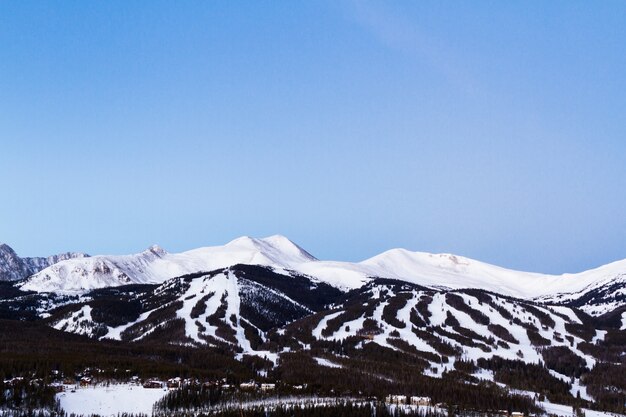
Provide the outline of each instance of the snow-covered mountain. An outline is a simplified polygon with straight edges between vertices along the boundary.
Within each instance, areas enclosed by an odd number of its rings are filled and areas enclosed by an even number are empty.
[[[239,265],[233,267],[171,279],[139,295],[92,293],[83,301],[59,310],[46,320],[55,329],[97,337],[127,341],[154,340],[176,344],[222,346],[238,353],[266,357],[275,363],[281,353],[297,350],[311,350],[312,346],[353,345],[355,349],[362,349],[365,343],[373,343],[386,348],[415,355],[417,361],[423,361],[429,375],[440,377],[443,372],[455,370],[455,361],[500,358],[532,364],[549,360],[549,355],[565,352],[586,368],[592,368],[597,361],[592,348],[603,341],[608,331],[594,329],[587,316],[567,307],[534,303],[477,290],[434,290],[397,280],[373,279],[358,290],[344,293],[325,283],[297,274],[284,275],[262,266]],[[135,302],[141,309],[113,308],[107,298],[112,297],[130,306]]]
[[[27,318],[61,331],[88,336],[108,344],[107,339],[120,340],[109,347],[131,346],[135,349],[161,347],[168,349],[201,347],[202,353],[218,352],[222,361],[225,354],[253,367],[255,375],[282,378],[299,365],[299,374],[289,383],[310,383],[306,376],[319,371],[323,378],[343,379],[347,375],[364,375],[369,383],[395,382],[399,375],[427,375],[427,383],[475,385],[484,381],[504,386],[575,399],[595,400],[605,392],[605,382],[598,383],[596,377],[608,371],[607,380],[613,383],[614,372],[620,372],[625,340],[618,314],[593,318],[576,308],[515,298],[479,289],[436,289],[396,279],[368,278],[364,285],[346,292],[317,278],[274,266],[239,264],[229,267],[167,279],[161,284],[135,284],[103,288],[72,295],[18,292],[9,282],[2,285],[12,293],[0,299],[0,314],[22,323]],[[156,247],[136,259],[151,264],[168,256]],[[264,244],[246,239],[233,244],[245,253]],[[352,264],[352,273],[361,274],[364,268],[383,267],[372,260],[373,265]],[[452,260],[446,256],[421,261],[463,264],[461,259]],[[519,385],[520,376],[530,383],[528,387]],[[303,254],[294,251],[294,266]],[[213,248],[213,252],[223,253],[231,250]],[[339,264],[323,265],[337,269]]]
[[[130,341],[154,337],[176,343],[204,344],[215,345],[225,344],[237,350],[252,352],[267,339],[267,332],[325,309],[327,305],[340,300],[345,296],[343,292],[329,285],[305,276],[278,274],[268,267],[252,265],[239,265],[204,273],[191,274],[168,280],[158,286],[150,286],[136,294],[134,285],[129,292],[122,287],[118,293],[112,288],[88,293],[77,303],[69,305],[55,312],[47,319],[50,325],[60,330],[102,338]],[[118,307],[126,302],[126,308],[111,308],[113,298]],[[139,309],[129,308],[134,305]]]
[[[260,239],[242,237],[222,246],[207,247],[175,254],[154,246],[139,254],[120,256],[99,256],[61,261],[18,283],[0,283],[0,319],[37,323],[65,332],[87,336],[107,345],[112,338],[115,346],[194,348],[229,356],[253,367],[260,377],[271,375],[281,380],[296,368],[301,370],[289,380],[300,385],[312,371],[320,372],[325,380],[330,370],[339,379],[363,375],[368,385],[393,382],[405,387],[411,385],[401,378],[426,375],[429,383],[481,385],[481,381],[556,397],[599,402],[622,368],[626,323],[626,260],[576,274],[552,275],[516,271],[449,254],[432,254],[394,249],[358,263],[319,260],[281,235]],[[528,385],[518,385],[521,377]]]
[[[161,283],[168,279],[202,271],[210,271],[238,264],[261,265],[282,269],[316,260],[313,256],[283,236],[273,236],[262,239],[243,237],[234,240],[223,246],[206,247],[172,255],[156,245],[138,254],[118,256],[97,256],[60,262],[35,274],[21,285],[21,289],[41,292],[79,292],[93,289],[137,283]]]
[[[0,281],[14,281],[26,278],[60,261],[71,259],[88,257],[87,254],[70,252],[54,255],[47,257],[27,257],[23,258],[19,257],[13,249],[6,244],[0,244]]]
[[[511,270],[463,257],[449,254],[433,254],[394,249],[358,263],[319,260],[285,237],[278,235],[260,239],[245,237],[236,239],[223,246],[206,247],[172,255],[156,245],[139,254],[119,256],[98,256],[63,261],[44,269],[21,284],[22,289],[40,292],[81,292],[87,290],[136,283],[161,283],[170,278],[203,271],[211,271],[239,264],[268,266],[279,272],[305,275],[343,290],[358,289],[376,277],[396,279],[434,289],[452,289],[477,288],[513,297],[558,302],[578,307],[592,314],[600,314],[623,305],[623,283],[626,278],[626,260],[616,262],[591,270],[575,274],[551,275]]]
[[[562,303],[578,307],[591,314],[598,315],[625,304],[626,260],[617,261],[594,269],[572,274],[552,275],[511,270],[455,255],[447,254],[432,254],[394,249],[360,263],[387,273],[387,276],[434,288],[478,288],[501,294],[520,298]]]

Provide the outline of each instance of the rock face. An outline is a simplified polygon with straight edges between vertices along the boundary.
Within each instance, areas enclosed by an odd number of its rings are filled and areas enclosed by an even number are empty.
[[[20,258],[11,247],[5,244],[0,244],[0,281],[13,281],[26,278],[60,261],[77,258],[84,258],[89,256],[82,253],[69,252],[45,257],[30,257]]]

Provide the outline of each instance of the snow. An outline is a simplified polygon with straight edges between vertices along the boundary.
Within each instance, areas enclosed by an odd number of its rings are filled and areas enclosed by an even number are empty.
[[[574,416],[572,406],[558,404],[545,401],[543,402],[538,402],[539,406],[545,409],[547,414],[552,414],[558,416],[567,417]],[[593,410],[585,408],[581,408],[586,417],[617,417],[615,416],[623,417],[623,415],[614,413]]]
[[[596,335],[593,337],[592,342],[592,343],[596,344],[599,342],[604,341],[606,336],[607,332],[606,330],[596,330]]]
[[[330,360],[323,358],[318,357],[314,357],[314,359],[317,363],[317,364],[325,367],[336,368],[342,368],[343,366],[339,364],[330,361]]]
[[[568,307],[560,306],[550,306],[550,310],[551,310],[557,313],[565,316],[569,318],[570,321],[577,324],[582,324],[582,322],[572,309]]]
[[[537,402],[540,407],[544,408],[547,414],[553,414],[559,416],[574,416],[572,406],[563,405],[559,404],[552,403],[545,401],[547,402]]]
[[[553,302],[577,298],[589,291],[607,286],[617,280],[626,281],[626,260],[611,263],[595,269],[574,274],[551,275],[511,270],[452,254],[434,254],[397,249],[390,250],[358,263],[318,260],[284,236],[276,235],[264,238],[241,237],[221,246],[204,247],[172,255],[156,245],[138,254],[117,256],[98,256],[63,260],[41,271],[21,284],[23,289],[44,292],[80,293],[91,289],[135,283],[161,283],[170,278],[192,273],[222,269],[238,264],[266,265],[281,273],[300,273],[344,290],[359,288],[374,277],[394,278],[437,289],[479,288],[515,297]],[[608,296],[606,301],[585,307],[586,311],[596,314],[614,306]],[[572,314],[565,309],[562,314]],[[561,312],[558,306],[553,311]]]
[[[121,340],[121,334],[126,330],[137,323],[141,322],[147,319],[154,310],[153,310],[140,314],[137,320],[128,323],[117,327],[108,327],[108,333],[101,338],[116,340]]]
[[[223,246],[206,247],[172,255],[156,245],[138,254],[115,256],[106,255],[62,261],[45,269],[34,275],[22,284],[22,289],[43,292],[75,293],[98,288],[136,283],[161,283],[168,279],[196,272],[217,270],[237,264],[248,264],[270,266],[286,269],[292,266],[316,260],[313,256],[283,236],[276,235],[261,239],[242,237],[234,240]]]
[[[465,360],[475,360],[497,356],[507,359],[521,360],[527,363],[544,363],[539,349],[530,342],[526,327],[505,317],[489,303],[481,302],[475,297],[459,291],[456,295],[462,298],[465,304],[489,317],[489,323],[505,327],[518,342],[491,345],[487,352],[478,347],[467,346],[454,339],[441,334],[436,334],[440,339],[462,350],[461,358]],[[537,317],[516,301],[491,295],[492,302],[507,310],[516,319],[524,323],[528,323],[535,327],[542,337],[550,340],[552,346],[566,346],[585,360],[589,368],[593,367],[596,361],[592,356],[582,352],[578,347],[582,339],[569,333],[566,328],[566,323],[578,322],[578,318],[571,309],[563,307],[559,311],[560,315],[555,315],[548,307],[534,306],[539,310],[551,315],[554,321],[554,327],[542,326]],[[412,296],[403,307],[398,310],[397,319],[407,325],[403,328],[396,328],[383,320],[382,313],[388,301],[380,296],[375,287],[370,299],[377,301],[371,318],[379,325],[380,333],[370,336],[373,342],[390,349],[399,350],[388,341],[397,337],[423,352],[438,353],[432,345],[415,334],[410,319],[411,312],[416,310],[417,303],[427,295],[422,291],[411,291]],[[445,292],[437,292],[429,295],[432,299],[427,308],[430,314],[428,321],[430,326],[440,326],[447,332],[458,333],[454,328],[444,323],[449,312],[459,321],[460,327],[470,330],[480,335],[491,336],[492,332],[487,326],[476,322],[470,315],[451,306],[447,301]],[[343,311],[335,311],[322,318],[312,332],[317,339],[342,340],[352,336],[358,336],[365,320],[363,315],[355,319],[343,322],[333,334],[323,337],[322,332],[327,326],[328,321],[341,315]],[[447,363],[431,363],[425,374],[439,378],[445,370],[453,369],[455,359],[450,357]],[[566,376],[552,372],[555,376],[573,385],[571,393],[575,395],[580,391],[581,397],[588,398],[586,388],[577,381],[572,381]],[[475,376],[481,379],[493,379],[493,375],[481,371]],[[601,340],[604,336],[604,331],[597,331],[594,341]],[[572,345],[565,336],[571,336]],[[392,297],[394,293],[390,293],[385,297]]]
[[[556,378],[557,378],[566,383],[571,384],[570,394],[575,398],[580,393],[581,398],[588,401],[594,401],[592,397],[588,394],[587,389],[584,385],[582,385],[579,378],[573,379],[567,376],[550,369],[548,369],[549,373]]]
[[[511,270],[452,254],[434,254],[419,252],[411,252],[404,249],[393,249],[359,263],[386,272],[385,276],[402,279],[435,288],[477,288],[486,289],[507,295],[523,298],[532,298],[563,293],[571,293],[583,290],[588,286],[619,275],[626,270],[626,260],[616,262],[591,270],[575,274],[552,275]]]
[[[107,386],[101,385],[77,388],[75,392],[69,391],[70,387],[65,392],[57,394],[57,398],[60,400],[61,406],[68,414],[86,415],[97,414],[103,416],[111,416],[120,413],[140,413],[152,415],[152,405],[167,393],[162,389],[147,389],[137,385],[129,384],[120,384]]]
[[[315,328],[312,333],[314,337],[318,339],[322,339],[322,332],[327,326],[328,321],[342,314],[343,312],[344,311],[339,311],[325,316],[318,324]]]
[[[494,375],[493,371],[484,369],[479,369],[478,371],[471,375],[481,380],[494,382]]]
[[[56,329],[79,334],[85,334],[90,335],[92,330],[92,323],[93,323],[91,314],[92,308],[88,305],[84,305],[81,309],[70,314],[70,316],[57,322],[52,326]]]
[[[590,395],[588,393],[586,386],[582,385],[580,381],[580,379],[576,378],[572,384],[572,387],[570,391],[571,395],[575,397],[579,394],[580,394],[581,398],[588,401],[594,401],[593,397]]]

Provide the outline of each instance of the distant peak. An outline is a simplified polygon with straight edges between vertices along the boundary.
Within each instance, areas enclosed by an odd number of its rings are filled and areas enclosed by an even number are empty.
[[[226,245],[231,245],[239,243],[244,243],[253,242],[257,240],[247,235],[245,235],[234,239],[227,243]]]
[[[151,253],[160,257],[166,255],[168,252],[157,244],[154,244],[144,251],[144,253]]]
[[[315,260],[317,259],[301,247],[283,235],[276,234],[263,238],[256,238],[248,236],[243,236],[235,239],[226,244],[225,247],[240,248],[247,250],[252,249],[264,253],[281,253],[290,256],[295,256],[301,259]]]
[[[262,239],[262,240],[267,241],[284,242],[287,242],[293,244],[293,242],[285,236],[280,234],[276,234],[263,238]]]
[[[276,234],[262,239],[261,240],[269,244],[278,249],[289,252],[296,253],[303,255],[311,260],[316,260],[316,258],[307,251],[297,244],[285,236],[280,234]]]
[[[7,244],[3,243],[0,243],[0,251],[4,252],[8,252],[12,254],[15,254],[15,252],[12,247]]]

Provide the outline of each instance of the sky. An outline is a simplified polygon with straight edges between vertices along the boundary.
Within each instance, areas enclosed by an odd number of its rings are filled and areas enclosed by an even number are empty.
[[[620,1],[342,1],[92,1],[42,2],[0,1],[0,238],[23,256],[45,255],[71,250],[99,254],[137,253],[155,242],[172,252],[225,243],[239,236],[286,235],[320,259],[359,261],[396,246],[416,251],[453,253],[515,269],[551,273],[576,272],[626,257],[626,2]]]

